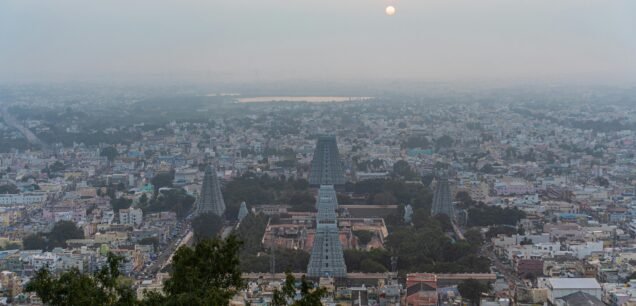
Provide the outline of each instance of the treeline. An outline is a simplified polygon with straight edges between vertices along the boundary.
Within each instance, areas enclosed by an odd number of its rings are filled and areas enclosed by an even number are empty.
[[[453,241],[446,234],[439,219],[429,217],[424,221],[413,227],[405,227],[397,229],[389,235],[386,247],[399,257],[398,268],[404,271],[417,271],[453,273],[460,272],[472,273],[487,272],[490,263],[487,258],[478,256],[477,252],[482,242],[480,234],[477,239]]]
[[[172,189],[160,192],[159,194],[146,202],[140,201],[138,206],[143,210],[144,214],[167,211],[176,212],[177,218],[181,219],[187,216],[191,211],[195,202],[195,198],[187,193],[184,189],[178,188],[180,189]]]
[[[482,203],[480,203],[475,206],[468,209],[468,226],[508,225],[515,226],[518,221],[526,217],[526,214],[522,211],[516,208],[502,208],[498,206],[488,206]]]
[[[185,246],[180,247],[173,258],[170,276],[164,280],[162,291],[145,291],[143,298],[138,298],[132,286],[133,280],[128,278],[119,271],[124,259],[112,253],[107,254],[107,263],[93,274],[85,274],[74,268],[55,276],[46,269],[39,270],[26,286],[26,292],[35,292],[45,305],[71,305],[138,306],[183,305],[228,305],[233,296],[246,287],[246,282],[242,277],[240,266],[242,259],[239,252],[242,243],[234,235],[225,240],[204,240],[198,243],[192,248]],[[324,288],[316,288],[302,276],[298,283],[291,274],[287,274],[286,279],[281,289],[276,289],[273,293],[272,306],[286,306],[321,305],[320,299],[327,293]]]
[[[37,250],[50,251],[56,247],[65,248],[67,247],[66,240],[73,239],[83,239],[84,235],[83,231],[75,225],[75,223],[71,221],[58,221],[49,233],[36,233],[25,236],[22,242],[24,250]]]
[[[631,130],[636,129],[636,123],[627,124],[616,120],[607,121],[603,120],[574,120],[571,118],[564,120],[556,118],[540,113],[533,112],[529,110],[517,108],[512,110],[518,113],[527,116],[542,120],[547,120],[561,125],[584,130],[592,130],[596,132],[601,132],[605,133],[610,132],[615,132],[625,130]]]
[[[402,180],[396,179],[373,179],[371,180],[366,180],[354,183],[348,182],[345,185],[345,191],[357,194],[364,194],[368,195],[367,200],[367,204],[410,204],[415,208],[420,208],[429,209],[432,202],[432,193],[428,187],[423,184],[416,184],[406,183]]]
[[[268,204],[291,204],[292,210],[301,211],[313,211],[315,200],[313,196],[309,191],[309,185],[306,179],[283,178],[274,178],[267,175],[263,175],[259,176],[252,173],[248,173],[227,183],[223,189],[223,194],[225,202],[227,206],[227,216],[231,219],[235,219],[238,213],[240,207],[240,203],[244,201],[249,205]]]
[[[404,226],[394,229],[387,239],[384,250],[375,249],[370,251],[348,250],[344,251],[348,272],[386,272],[391,270],[391,257],[395,255],[398,259],[398,271],[413,271],[443,273],[476,273],[487,272],[490,263],[487,258],[478,256],[477,253],[483,242],[480,232],[472,231],[467,232],[466,240],[460,241],[453,241],[446,234],[441,221],[436,218],[420,216],[425,219],[414,226]]]

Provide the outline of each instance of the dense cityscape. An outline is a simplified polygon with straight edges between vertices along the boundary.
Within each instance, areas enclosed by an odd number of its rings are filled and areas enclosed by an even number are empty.
[[[240,282],[229,284],[229,305],[284,305],[312,299],[321,305],[636,305],[636,222],[631,221],[636,214],[636,119],[634,90],[615,88],[565,87],[532,87],[454,90],[423,86],[409,94],[281,96],[246,93],[212,93],[196,88],[171,89],[40,86],[2,86],[0,93],[0,287],[5,305],[71,305],[39,291],[46,281],[64,286],[64,279],[93,275],[105,289],[105,275],[116,275],[115,303],[103,305],[177,305],[166,302],[186,282],[197,278],[192,262],[207,260],[211,273],[239,273]],[[208,254],[211,259],[202,259],[191,254]]]
[[[0,306],[636,306],[636,1],[632,0],[346,0],[133,0],[8,0],[0,2]]]

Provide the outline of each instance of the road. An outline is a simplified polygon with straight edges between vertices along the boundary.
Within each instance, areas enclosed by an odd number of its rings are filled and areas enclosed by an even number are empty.
[[[226,239],[232,232],[232,231],[234,228],[234,226],[230,225],[228,226],[226,226],[221,232],[221,237],[222,239]]]
[[[465,240],[465,238],[461,230],[456,224],[455,222],[451,221],[452,228],[456,235],[459,240]]]
[[[147,275],[155,275],[164,268],[167,264],[171,260],[174,253],[179,247],[190,240],[191,240],[193,234],[191,229],[188,229],[186,232],[179,236],[179,238],[172,239],[168,246],[164,247],[158,256],[157,259],[144,269],[144,273]]]
[[[161,265],[161,269],[159,270],[162,270],[172,262],[172,259],[177,250],[182,246],[186,245],[190,245],[190,243],[193,237],[193,231],[191,230],[190,229],[182,239],[178,240],[178,244],[176,246],[170,254],[167,260]]]
[[[172,261],[172,259],[179,247],[186,245],[192,245],[193,235],[192,229],[188,229],[179,239],[173,239],[167,247],[165,247],[161,253],[153,263],[144,270],[146,275],[154,275],[169,265]],[[230,225],[223,228],[221,232],[221,236],[223,239],[227,238],[232,231],[234,227]]]
[[[489,258],[491,262],[499,272],[503,274],[504,278],[508,283],[510,288],[514,288],[518,286],[523,286],[524,284],[523,280],[519,278],[516,272],[509,265],[502,263],[498,256],[494,253],[493,249],[493,245],[490,243],[486,243],[482,247],[481,251],[483,255]]]
[[[30,143],[38,146],[43,149],[47,149],[47,144],[36,136],[33,132],[21,124],[16,118],[11,115],[6,106],[0,108],[0,114],[4,120],[7,125],[12,127],[18,130]]]

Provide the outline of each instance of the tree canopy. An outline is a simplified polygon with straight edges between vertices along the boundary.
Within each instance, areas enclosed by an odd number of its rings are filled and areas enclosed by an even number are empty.
[[[518,221],[526,217],[524,212],[516,208],[503,208],[496,206],[489,206],[482,204],[478,204],[477,206],[473,207],[468,210],[468,225],[471,226],[505,225],[516,225]]]
[[[154,186],[155,190],[155,196],[159,195],[158,194],[158,190],[161,188],[166,187],[171,187],[173,186],[174,176],[174,171],[170,171],[168,172],[160,172],[155,175],[151,180],[151,184]]]
[[[359,244],[362,246],[363,246],[369,243],[373,237],[373,232],[365,230],[355,230],[357,231],[353,231],[353,233],[358,239]]]
[[[118,153],[117,149],[111,146],[107,146],[109,147],[104,147],[100,152],[100,156],[105,157],[111,162],[117,157],[119,153]]]
[[[471,241],[463,240],[453,241],[446,235],[439,220],[431,217],[421,216],[422,222],[414,222],[416,227],[401,227],[394,230],[387,239],[386,247],[394,254],[398,255],[400,269],[415,271],[454,273],[475,273],[488,272],[489,262],[487,258],[476,255],[478,249],[481,245],[481,239],[475,239],[471,236]]]
[[[73,239],[84,239],[84,234],[81,228],[77,227],[75,223],[71,221],[58,221],[54,226],[52,230],[48,235],[48,239],[51,246],[51,248],[58,247],[66,247],[66,240]]]
[[[194,235],[196,241],[213,238],[216,237],[223,227],[223,219],[212,212],[197,215],[192,221],[192,227]]]
[[[409,137],[408,137],[406,141],[402,144],[403,147],[411,149],[412,148],[420,148],[425,149],[430,147],[430,143],[427,137],[423,135],[414,135]]]
[[[311,201],[308,201],[307,193],[309,186],[307,180],[303,179],[287,179],[283,177],[275,178],[265,175],[258,176],[252,173],[248,173],[227,183],[223,190],[223,194],[227,207],[226,215],[230,219],[235,219],[238,213],[240,203],[244,201],[251,205],[258,205],[278,202],[292,205],[292,210],[301,211],[312,211],[315,201],[312,196]]]
[[[132,286],[132,282],[120,274],[120,267],[123,259],[109,252],[106,264],[94,274],[85,274],[74,268],[55,276],[46,269],[39,270],[26,287],[27,292],[35,292],[46,305],[63,305],[74,306],[89,305],[122,306],[142,305],[146,306],[171,305],[227,305],[232,297],[245,286],[239,267],[239,249],[242,243],[233,234],[225,240],[215,239],[202,240],[193,247],[183,246],[176,251],[173,260],[170,278],[164,281],[164,292],[146,292],[144,299],[138,300]],[[302,292],[308,296],[307,301],[312,301],[321,291],[309,291],[309,285],[303,285]],[[292,304],[296,305],[318,305],[316,304]]]
[[[157,212],[170,211],[174,211],[179,219],[186,217],[192,209],[195,201],[194,197],[186,193],[185,189],[171,189],[166,191],[162,191],[161,194],[144,203],[140,201],[139,207],[143,210],[144,214]]]
[[[326,290],[323,288],[311,288],[313,287],[306,279],[304,275],[301,278],[299,286],[301,288],[297,288],[296,283],[297,283],[295,278],[291,273],[287,272],[285,282],[280,290],[276,289],[273,296],[272,303],[273,306],[318,306],[322,305],[321,298],[326,294]],[[300,290],[300,298],[297,298],[296,292]]]
[[[125,209],[129,208],[132,204],[132,200],[127,198],[122,197],[114,199],[111,199],[110,203],[113,209],[116,213],[118,213],[120,209]]]
[[[46,269],[42,269],[36,272],[35,276],[26,286],[26,292],[35,292],[45,304],[52,305],[90,305],[121,306],[136,305],[136,300],[135,293],[130,285],[120,273],[119,267],[123,259],[109,252],[106,264],[96,273],[92,275],[81,273],[77,268],[73,268],[68,271],[62,273],[57,277],[53,275]]]
[[[185,246],[179,247],[173,258],[171,277],[164,282],[164,293],[149,293],[145,304],[150,305],[227,305],[236,292],[245,287],[239,267],[239,250],[242,243],[232,234],[225,240],[216,239],[199,241],[194,248]]]
[[[452,146],[454,142],[454,139],[451,137],[447,135],[443,135],[435,140],[435,144],[438,149],[441,148],[447,148]]]
[[[20,193],[19,189],[13,184],[3,184],[5,185],[0,185],[0,194],[16,194]]]
[[[419,175],[415,172],[407,162],[403,160],[400,160],[393,164],[393,173],[399,177],[401,177],[405,179],[406,180],[411,180],[418,179]]]
[[[84,234],[81,228],[77,227],[73,221],[58,221],[54,226],[50,233],[39,233],[31,234],[23,238],[23,248],[27,250],[52,250],[53,248],[60,247],[65,248],[67,245],[65,240],[74,239],[84,239]]]
[[[479,305],[480,300],[482,293],[487,293],[490,289],[490,284],[485,284],[474,279],[468,279],[458,284],[458,290],[463,298],[470,300],[472,305]]]

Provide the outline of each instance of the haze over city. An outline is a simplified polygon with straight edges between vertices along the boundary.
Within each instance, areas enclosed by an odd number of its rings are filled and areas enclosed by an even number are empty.
[[[149,1],[89,1],[71,0],[49,1],[22,0],[0,2],[0,82],[56,82],[75,81],[104,82],[205,82],[262,83],[285,80],[330,81],[393,80],[442,81],[506,81],[579,82],[605,84],[633,84],[636,78],[636,2],[628,0],[544,0],[522,1],[500,0],[352,0],[348,1],[318,0]],[[394,16],[385,16],[384,7],[392,4],[398,11]]]
[[[119,0],[0,0],[0,305],[83,306],[250,306],[522,306],[636,306],[636,0]]]

